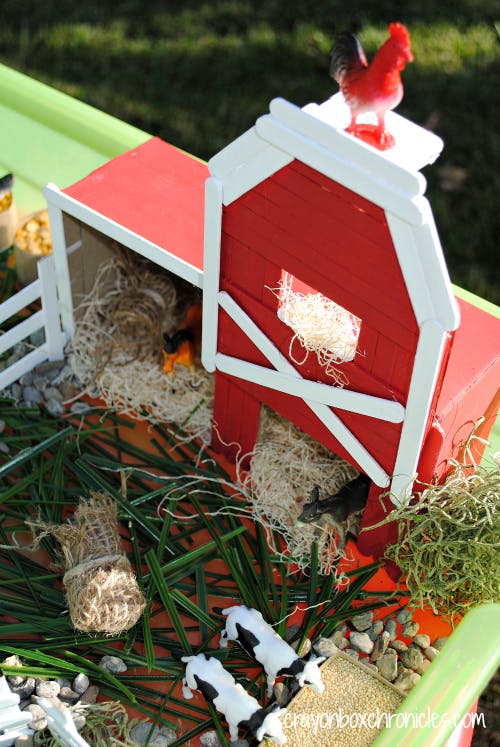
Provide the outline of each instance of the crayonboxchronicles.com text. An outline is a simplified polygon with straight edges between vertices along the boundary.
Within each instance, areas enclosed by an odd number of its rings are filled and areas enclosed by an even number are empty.
[[[365,729],[380,729],[394,727],[398,729],[417,728],[432,728],[437,729],[451,725],[455,728],[460,724],[467,728],[474,726],[486,727],[484,713],[466,713],[462,719],[456,718],[446,713],[440,713],[432,712],[429,707],[427,711],[412,713],[387,713],[378,709],[367,713],[345,712],[341,708],[337,711],[316,713],[286,713],[282,720],[285,729],[301,728],[313,731],[316,735],[320,730],[336,728]]]

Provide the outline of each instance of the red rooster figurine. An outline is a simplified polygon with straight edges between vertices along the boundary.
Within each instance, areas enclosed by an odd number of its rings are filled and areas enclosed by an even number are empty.
[[[400,23],[392,23],[388,25],[389,37],[377,52],[369,65],[361,45],[354,34],[347,32],[342,33],[334,44],[331,55],[330,74],[339,85],[340,89],[351,112],[351,122],[346,131],[373,145],[382,151],[394,146],[394,137],[385,130],[385,111],[394,109],[401,101],[403,93],[400,71],[404,69],[406,62],[414,61],[410,46],[410,36],[405,26]],[[357,124],[357,117],[364,112],[375,112],[379,125]]]

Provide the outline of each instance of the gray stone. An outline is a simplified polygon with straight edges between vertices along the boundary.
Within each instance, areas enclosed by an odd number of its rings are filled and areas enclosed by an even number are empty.
[[[200,747],[222,747],[219,737],[216,731],[210,731],[206,732],[200,736]]]
[[[343,623],[339,625],[334,629],[334,634],[339,633],[344,637],[348,630],[348,628],[347,624]]]
[[[50,698],[55,698],[60,694],[61,688],[58,682],[54,680],[46,680],[38,679],[36,682],[36,686],[35,690],[37,696],[41,697]]]
[[[18,655],[11,655],[3,659],[2,664],[6,666],[13,667],[22,667],[22,661]],[[17,684],[20,684],[25,678],[18,675],[8,675],[7,678],[8,682],[12,684],[14,683],[14,678],[18,679],[17,680]]]
[[[0,453],[7,454],[11,453],[10,452],[10,449],[8,445],[9,444],[4,443],[6,442],[0,441]]]
[[[398,660],[397,668],[398,674],[398,675],[411,672],[412,670],[405,667],[401,660]]]
[[[33,386],[41,392],[45,390],[50,383],[46,376],[35,373],[32,380]]]
[[[23,387],[30,386],[33,384],[33,372],[29,371],[19,378],[19,382]]]
[[[79,700],[79,703],[87,705],[95,704],[97,701],[97,697],[99,693],[99,688],[94,685],[90,685],[81,696]]]
[[[43,398],[41,392],[33,386],[25,386],[22,391],[22,395],[25,402],[29,404],[37,405],[41,402]]]
[[[359,659],[359,652],[351,648],[346,648],[344,652],[347,655],[354,659]]]
[[[83,673],[78,673],[74,679],[72,685],[73,690],[80,695],[84,693],[88,688],[90,684],[89,679],[87,675]]]
[[[51,380],[54,385],[59,385],[62,381],[72,378],[73,374],[71,367],[68,363],[64,363],[63,367],[60,367],[58,373]]]
[[[384,628],[387,633],[389,633],[390,639],[392,641],[396,638],[397,626],[395,619],[391,618],[389,618],[385,624],[385,628]]]
[[[59,390],[64,401],[72,399],[81,391],[81,387],[77,387],[74,383],[67,381],[63,381],[59,386]],[[98,396],[98,393],[95,394]]]
[[[402,641],[398,639],[394,639],[391,643],[392,648],[396,651],[400,653],[401,653],[408,650],[408,646]]]
[[[421,665],[415,668],[415,670],[418,674],[423,675],[430,665],[431,664],[430,660],[429,660],[425,658],[422,661]]]
[[[424,650],[424,653],[427,658],[432,661],[439,654],[439,650],[433,646],[430,646]]]
[[[290,695],[288,687],[282,682],[279,682],[274,685],[273,690],[276,702],[282,707],[287,705],[290,699]]]
[[[412,613],[408,608],[404,608],[398,613],[397,617],[397,621],[403,625],[408,622],[412,621]]]
[[[24,734],[17,737],[13,747],[34,747],[33,737],[29,734]]]
[[[83,414],[88,412],[92,408],[88,403],[80,401],[75,401],[70,407],[71,413],[76,414]]]
[[[368,630],[371,626],[373,622],[373,611],[367,611],[353,617],[351,621],[353,625],[357,631],[364,631]]]
[[[45,402],[45,406],[50,415],[54,417],[58,417],[65,412],[65,408],[63,404],[58,400],[54,398],[50,398]]]
[[[21,400],[23,389],[22,391],[22,386],[18,383],[16,382],[11,385],[10,390],[10,396],[17,401]]]
[[[423,654],[419,648],[417,647],[410,646],[407,652],[402,652],[401,656],[401,660],[406,668],[416,670],[422,663],[424,658]]]
[[[41,363],[34,369],[34,373],[44,376],[46,379],[51,380],[57,376],[66,362],[62,359],[58,361],[50,361],[48,360]]]
[[[414,672],[410,671],[399,675],[394,682],[394,685],[404,692],[408,692],[420,679],[420,675]]]
[[[440,651],[447,641],[448,640],[448,636],[444,636],[435,640],[432,646]]]
[[[384,631],[379,638],[375,640],[373,648],[370,659],[375,662],[381,658],[385,654],[390,641],[390,637],[388,632]]]
[[[403,637],[408,638],[413,638],[417,633],[419,629],[419,624],[413,621],[409,621],[402,626],[402,633]]]
[[[350,644],[352,648],[366,654],[370,654],[373,650],[375,644],[371,640],[366,632],[352,631],[350,635]]]
[[[80,697],[78,693],[74,691],[71,687],[61,687],[58,698],[65,703],[72,704],[77,702]]]
[[[86,723],[86,718],[84,714],[83,713],[73,712],[72,714],[71,712],[72,719],[74,723],[77,730],[80,731],[85,727]]]
[[[386,679],[391,682],[395,680],[397,676],[398,672],[397,667],[398,662],[397,657],[393,654],[384,654],[376,663],[379,673],[382,676]]]
[[[347,639],[345,637],[345,632],[347,632],[347,626],[345,631],[339,630],[335,631],[330,638],[333,644],[337,646],[338,648],[342,648],[341,643],[342,641],[346,641]]]
[[[56,679],[56,680],[60,687],[60,688],[67,687],[71,687],[71,681],[67,679],[60,677]]]
[[[45,330],[42,328],[37,330],[30,335],[29,340],[32,346],[39,347],[45,342]]]
[[[383,630],[384,626],[382,620],[377,620],[379,621],[374,622],[368,631],[368,635],[369,635],[371,640],[374,641],[376,640]]]
[[[177,740],[178,736],[174,730],[170,727],[166,727],[160,726],[160,735],[165,739],[169,740],[167,744],[171,744]]]
[[[22,700],[30,697],[35,690],[35,679],[32,677],[24,678],[22,682],[18,684],[11,684],[11,691],[19,696],[20,700]]]
[[[102,668],[108,671],[113,674],[117,674],[122,672],[127,671],[127,666],[123,660],[119,657],[115,656],[104,655],[101,659],[98,664]]]
[[[414,637],[414,643],[420,647],[420,648],[425,649],[429,647],[430,645],[430,637],[426,634],[419,634]]]
[[[143,747],[146,743],[151,733],[151,739],[149,745],[158,734],[159,736],[159,730],[158,726],[154,725],[150,722],[141,722],[133,727],[130,732],[131,739],[140,747]]]
[[[47,721],[45,715],[45,711],[38,704],[30,703],[24,710],[30,712],[32,717],[31,720],[27,725],[27,726],[35,731],[41,731],[47,727]]]
[[[321,637],[314,643],[313,647],[316,654],[320,656],[324,656],[328,658],[332,656],[339,650],[332,640],[328,638]]]
[[[376,664],[370,662],[365,660],[362,660],[363,665],[365,666],[372,671],[376,673],[378,673],[378,669],[376,665]]]
[[[59,402],[63,402],[63,396],[60,391],[60,390],[53,386],[49,386],[43,389],[43,393],[45,400],[52,399],[52,398],[58,400]]]

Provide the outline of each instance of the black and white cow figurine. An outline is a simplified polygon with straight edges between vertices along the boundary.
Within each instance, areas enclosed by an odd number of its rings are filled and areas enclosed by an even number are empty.
[[[280,717],[287,710],[274,707],[271,711],[262,708],[257,700],[246,692],[243,688],[215,657],[208,657],[203,652],[195,656],[183,656],[182,660],[186,665],[185,676],[182,683],[183,696],[187,699],[193,698],[192,690],[199,690],[208,701],[212,703],[217,710],[223,714],[228,724],[231,741],[237,741],[239,728],[249,728],[260,742],[266,737],[273,739],[278,745],[284,744],[286,739]]]
[[[249,655],[254,657],[264,668],[267,678],[267,696],[271,696],[276,678],[282,675],[290,675],[295,677],[300,687],[308,685],[317,693],[322,693],[325,688],[321,676],[321,672],[318,665],[324,661],[326,657],[320,657],[312,656],[307,659],[299,657],[292,647],[280,637],[264,619],[260,611],[241,605],[224,609],[214,608],[214,612],[226,616],[225,629],[221,632],[220,647],[225,649],[229,640],[237,641]]]

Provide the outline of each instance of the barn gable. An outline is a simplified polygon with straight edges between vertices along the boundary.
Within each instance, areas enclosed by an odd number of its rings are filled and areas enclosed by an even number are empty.
[[[272,101],[269,114],[210,161],[206,197],[203,364],[217,373],[215,420],[224,421],[223,440],[237,440],[246,449],[255,437],[256,402],[265,402],[368,473],[377,484],[386,487],[395,473],[391,488],[399,496],[406,491],[414,474],[437,381],[442,371],[451,333],[458,325],[458,313],[429,205],[423,195],[426,181],[417,170],[437,157],[442,146],[440,139],[395,114],[388,122],[399,144],[393,151],[379,152],[343,132],[342,105],[337,95],[321,106],[311,105],[302,110],[282,100]],[[300,368],[290,362],[291,331],[279,319],[275,289],[284,271],[298,283],[329,298],[362,320],[355,360],[341,365],[349,384],[339,391],[311,355]],[[235,396],[246,403],[246,421],[235,434],[227,424]]]

